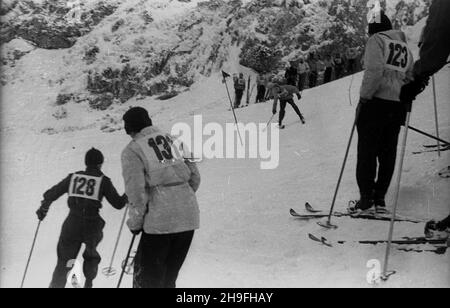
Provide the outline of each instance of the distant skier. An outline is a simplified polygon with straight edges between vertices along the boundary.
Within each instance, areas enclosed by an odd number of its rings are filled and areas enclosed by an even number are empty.
[[[333,67],[334,65],[330,55],[327,55],[325,58],[324,64],[325,68],[324,77],[324,84],[330,82],[332,77]]]
[[[291,61],[290,63],[290,67],[287,68],[285,74],[286,83],[289,85],[296,86],[297,84],[297,80],[298,72],[294,61]]]
[[[277,113],[277,107],[278,99],[280,102],[279,125],[280,130],[286,127],[282,124],[285,114],[285,109],[287,104],[291,105],[294,110],[299,117],[302,123],[305,124],[305,120],[298,107],[294,102],[293,95],[295,94],[300,101],[301,97],[301,94],[297,87],[289,85],[283,85],[275,84],[272,88],[272,92],[274,96],[273,109],[272,111],[274,115]]]
[[[339,79],[343,77],[344,67],[344,60],[341,55],[340,53],[337,53],[334,58],[333,62],[334,62],[335,75],[335,79]]]
[[[356,48],[349,48],[347,51],[347,73],[350,75],[356,73],[357,64],[358,52]]]
[[[256,102],[254,103],[260,103],[265,102],[265,98],[266,88],[267,81],[264,75],[264,74],[260,73],[262,74],[258,74],[257,79],[256,77],[257,91]]]
[[[310,69],[309,74],[309,88],[312,88],[316,86],[317,85],[318,73],[318,65],[316,57],[314,53],[310,53],[310,55],[308,61],[308,65]]]
[[[136,235],[142,233],[138,249],[135,256],[134,279],[134,288],[175,288],[177,276],[188,253],[194,234],[194,230],[199,229],[199,209],[195,193],[198,189],[200,184],[200,175],[195,163],[187,160],[172,146],[173,142],[171,136],[154,127],[146,109],[139,107],[135,107],[128,110],[123,117],[126,133],[133,139],[122,152],[122,167],[126,190],[129,201],[129,219],[127,223],[132,233]]]
[[[395,168],[398,138],[401,126],[405,121],[405,106],[400,101],[400,89],[408,81],[407,76],[412,72],[413,64],[413,57],[406,42],[406,36],[402,31],[392,30],[391,22],[384,12],[380,12],[379,20],[369,23],[369,39],[366,46],[364,58],[365,70],[360,91],[359,116],[357,120],[358,140],[357,171],[356,177],[360,192],[360,199],[352,210],[357,211],[366,211],[375,205],[377,212],[386,212],[385,196],[388,190]]]
[[[246,81],[242,72],[241,74],[240,72],[239,77],[235,78],[233,78],[234,82],[235,96],[235,101],[234,108],[239,108],[241,104],[242,98],[243,97],[246,86]]]
[[[66,178],[46,192],[40,207],[36,213],[39,220],[43,221],[47,214],[51,204],[64,194],[68,194],[68,204],[70,211],[62,227],[57,249],[58,260],[51,283],[49,288],[64,288],[67,281],[67,275],[70,271],[69,261],[76,259],[82,244],[85,244],[83,271],[86,279],[84,288],[92,288],[94,279],[96,278],[101,257],[97,251],[97,247],[103,238],[103,229],[106,222],[99,216],[99,211],[102,207],[102,200],[104,196],[115,209],[122,209],[127,203],[127,195],[119,196],[110,179],[101,172],[101,167],[105,159],[99,150],[92,148],[85,155],[86,170],[69,174]]]

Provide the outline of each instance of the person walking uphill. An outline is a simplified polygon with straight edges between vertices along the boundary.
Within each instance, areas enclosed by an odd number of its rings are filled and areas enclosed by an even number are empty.
[[[357,211],[365,211],[375,206],[377,212],[386,212],[385,196],[387,192],[395,169],[397,145],[400,128],[405,123],[406,110],[405,105],[400,102],[400,89],[407,82],[413,66],[413,57],[407,46],[405,33],[393,29],[390,21],[384,12],[380,12],[380,20],[369,24],[369,33],[370,37],[367,43],[364,58],[365,70],[360,91],[359,115],[357,119],[358,141],[357,168],[356,175],[361,197],[352,210]]]
[[[195,193],[198,189],[200,184],[200,175],[195,163],[185,160],[172,145],[173,141],[171,137],[152,125],[152,122],[145,108],[135,107],[127,111],[123,117],[126,133],[133,139],[122,152],[122,167],[126,190],[129,201],[129,217],[127,224],[133,234],[143,233],[135,256],[134,279],[133,287],[138,288],[175,288],[179,271],[188,253],[194,234],[194,230],[199,229],[199,209]]]
[[[280,102],[279,125],[280,130],[286,127],[282,124],[285,114],[285,109],[288,103],[290,104],[296,113],[299,117],[302,123],[305,124],[305,120],[298,107],[295,103],[293,99],[293,94],[295,94],[300,101],[301,95],[297,87],[289,85],[281,85],[275,84],[272,89],[272,92],[274,96],[273,109],[274,116],[277,112],[277,105],[278,99]]]
[[[102,207],[102,200],[104,196],[115,209],[122,209],[127,204],[127,196],[118,194],[110,179],[101,172],[101,167],[105,159],[99,150],[92,148],[86,154],[85,158],[86,170],[69,174],[66,178],[46,192],[37,213],[38,219],[42,222],[47,214],[51,204],[64,194],[68,193],[68,204],[70,212],[63,225],[57,248],[58,259],[51,283],[49,288],[64,288],[67,281],[67,275],[71,269],[67,262],[76,259],[83,243],[85,244],[83,271],[86,279],[84,288],[92,288],[94,279],[96,278],[101,257],[97,251],[97,247],[103,238],[103,229],[106,222],[99,216],[99,211]]]

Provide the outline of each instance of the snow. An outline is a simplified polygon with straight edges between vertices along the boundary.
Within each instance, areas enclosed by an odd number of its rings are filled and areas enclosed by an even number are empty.
[[[304,92],[299,105],[308,122],[302,126],[288,106],[286,120],[287,128],[280,133],[280,166],[274,170],[260,170],[259,160],[231,159],[206,160],[199,164],[203,182],[198,194],[201,211],[201,228],[197,231],[189,254],[178,279],[178,287],[372,287],[366,282],[367,262],[373,259],[383,260],[386,245],[358,245],[357,240],[386,240],[389,223],[341,218],[332,219],[340,228],[330,231],[323,230],[313,221],[299,221],[289,216],[289,208],[303,211],[303,204],[308,201],[316,208],[327,211],[330,205],[353,121],[362,74],[357,74]],[[124,191],[120,163],[120,152],[130,140],[121,127],[120,119],[129,106],[143,106],[149,111],[156,125],[169,132],[175,123],[192,123],[195,115],[203,115],[203,122],[233,123],[226,92],[219,73],[199,80],[189,90],[167,101],[159,101],[152,98],[133,100],[105,111],[91,111],[85,103],[65,105],[68,117],[60,120],[51,115],[60,110],[53,102],[63,86],[82,87],[84,71],[75,70],[79,62],[71,61],[70,52],[80,50],[76,46],[68,51],[34,50],[23,56],[8,72],[14,81],[2,88],[0,114],[0,167],[2,179],[0,189],[0,287],[19,287],[37,223],[35,212],[45,191],[71,172],[83,169],[84,153],[94,145],[105,154],[104,173],[110,177],[120,193]],[[449,165],[449,152],[415,155],[411,153],[435,142],[411,131],[409,135],[400,194],[399,213],[424,220],[447,217],[450,209],[449,181],[436,175],[438,171]],[[450,287],[449,253],[442,255],[400,251],[393,246],[389,267],[398,273],[378,287]],[[61,226],[68,212],[65,196],[52,205],[48,216],[41,226],[25,285],[29,287],[48,287],[56,261],[56,246]],[[450,140],[450,88],[450,70],[447,66],[435,76],[441,139]],[[123,213],[115,210],[105,201],[101,216],[106,220],[105,237],[99,248],[102,259],[100,270],[108,266]],[[433,95],[430,85],[414,104],[411,125],[435,135]],[[354,140],[336,204],[336,210],[344,211],[348,201],[359,197],[355,179],[356,145]],[[271,114],[271,104],[260,104],[237,110],[237,118],[244,123],[266,123]],[[424,224],[396,223],[394,238],[422,236]],[[238,64],[239,46],[230,46],[228,60],[222,68],[230,73],[241,72],[247,75],[254,73]],[[125,229],[120,241],[114,268],[119,269],[132,235]],[[328,238],[332,242],[345,239],[346,244],[329,248],[308,239],[308,233]],[[115,287],[118,275],[108,278],[99,273],[95,287]],[[70,81],[62,86],[56,81],[62,75],[61,70],[72,73]],[[131,287],[131,276],[126,276],[122,287]],[[191,4],[173,2],[174,10]],[[387,201],[391,203],[395,187],[393,183]],[[418,27],[407,33],[417,39]],[[106,133],[101,128],[112,124],[112,132]],[[348,99],[348,89],[351,84],[352,106]],[[98,33],[104,32],[100,26]]]

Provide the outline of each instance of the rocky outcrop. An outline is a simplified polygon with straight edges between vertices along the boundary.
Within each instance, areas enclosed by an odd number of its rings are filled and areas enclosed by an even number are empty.
[[[15,38],[19,37],[29,41],[39,48],[52,49],[70,48],[74,45],[78,38],[88,33],[107,16],[111,15],[117,7],[116,5],[107,1],[102,1],[96,2],[95,6],[89,8],[84,6],[76,7],[70,7],[67,1],[53,0],[46,0],[41,5],[29,0],[10,3],[2,8],[1,12],[5,14],[0,23],[0,44],[4,44]]]

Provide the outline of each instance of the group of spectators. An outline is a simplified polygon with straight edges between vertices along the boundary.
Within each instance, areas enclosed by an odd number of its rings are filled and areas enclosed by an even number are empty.
[[[335,79],[341,78],[345,76],[353,74],[360,70],[360,61],[357,60],[361,57],[358,48],[349,48],[345,55],[338,53],[334,54],[333,56],[329,54],[323,57],[314,53],[310,53],[307,59],[301,57],[295,61],[290,61],[290,65],[286,70],[284,76],[287,84],[297,86],[300,91],[306,88],[311,88],[321,84],[322,83],[327,83]]]

